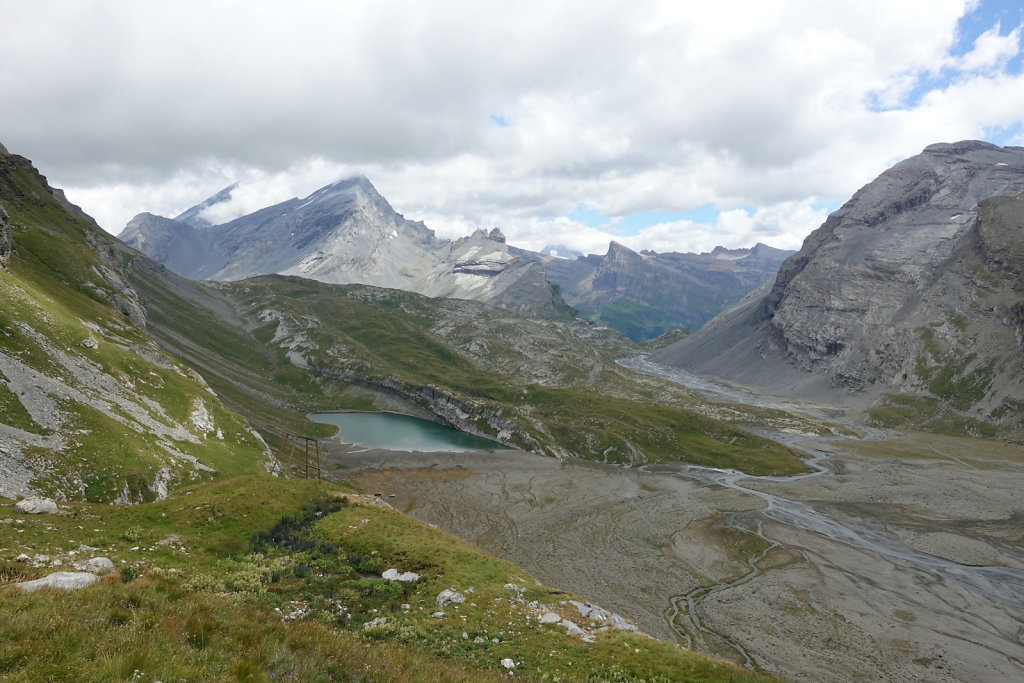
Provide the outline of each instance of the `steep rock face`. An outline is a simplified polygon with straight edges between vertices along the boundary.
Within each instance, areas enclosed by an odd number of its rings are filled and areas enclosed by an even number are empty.
[[[293,199],[216,226],[204,226],[206,209],[229,199],[232,188],[228,188],[172,220],[143,214],[133,219],[122,234],[122,240],[178,273],[191,279],[238,280],[262,274],[295,275],[332,284],[366,284],[439,296],[475,299],[539,317],[559,316],[558,299],[544,279],[542,270],[511,255],[500,231],[479,232],[455,243],[439,238],[421,222],[409,221],[396,212],[365,177],[354,177],[326,186],[304,199]]]
[[[784,259],[793,253],[759,244],[752,249],[727,250],[721,247],[705,254],[659,253],[651,251],[635,252],[613,241],[605,255],[591,255],[573,260],[523,252],[524,256],[543,262],[549,280],[559,286],[562,297],[584,315],[620,332],[636,341],[642,341],[678,328],[696,329],[773,276]]]
[[[7,211],[0,205],[0,268],[6,269],[10,261],[11,253],[13,249],[13,244],[12,231]]]
[[[551,313],[564,306],[547,281],[545,271],[541,264],[511,255],[504,236],[498,228],[489,232],[479,229],[470,236],[452,242],[447,253],[442,256],[440,264],[432,271],[421,277],[416,291],[433,297],[460,298],[487,302],[525,316],[534,317],[550,317]]]
[[[190,269],[193,265],[202,261],[206,256],[207,245],[196,229],[189,224],[148,213],[142,213],[132,218],[119,236],[121,240],[177,272]]]
[[[696,335],[660,353],[657,360],[739,380],[776,391],[867,404],[891,392],[923,396],[980,419],[1022,396],[1020,364],[1012,360],[1020,351],[1020,338],[1013,326],[1014,294],[1019,288],[1021,193],[1024,188],[1024,148],[1000,148],[982,141],[930,145],[923,153],[897,164],[861,190],[808,237],[800,251],[784,263],[770,288],[719,317]]]

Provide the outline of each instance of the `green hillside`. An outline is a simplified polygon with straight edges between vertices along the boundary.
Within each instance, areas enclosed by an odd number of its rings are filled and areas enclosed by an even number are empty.
[[[693,397],[617,368],[604,355],[555,323],[535,323],[466,302],[446,302],[365,287],[330,287],[279,277],[213,287],[184,281],[123,247],[51,189],[24,158],[0,154],[0,202],[10,219],[0,230],[14,241],[10,261],[0,274],[0,526],[0,681],[112,681],[458,681],[503,679],[617,681],[746,681],[762,677],[657,640],[586,618],[570,601],[583,598],[540,585],[527,572],[385,506],[345,485],[270,475],[280,467],[253,424],[278,446],[285,431],[318,429],[302,418],[307,409],[396,403],[443,418],[449,405],[480,431],[547,452],[574,449],[605,460],[633,459],[646,449],[655,457],[729,458],[754,468],[793,468],[793,456],[724,423],[679,407]],[[82,560],[101,556],[113,561],[113,570],[82,590],[22,592],[15,584],[74,569]],[[61,504],[58,514],[29,515],[12,508],[17,499],[31,493],[49,495]],[[420,575],[414,582],[390,581],[381,575],[388,568]],[[438,607],[438,595],[447,588],[461,592],[463,602]],[[562,623],[540,623],[542,614],[557,615]]]
[[[15,251],[7,270],[0,272],[0,430],[12,466],[23,475],[7,494],[26,494],[29,488],[48,495],[101,502],[138,502],[155,499],[170,488],[186,483],[262,471],[273,462],[262,440],[238,414],[226,409],[197,373],[164,351],[146,335],[144,314],[135,295],[121,277],[115,241],[53,194],[27,161],[15,155],[0,155],[0,203],[8,214]]]

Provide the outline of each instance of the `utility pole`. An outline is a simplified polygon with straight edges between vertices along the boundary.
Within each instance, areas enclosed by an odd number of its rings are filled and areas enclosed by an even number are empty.
[[[303,450],[304,456],[303,476],[306,478],[311,478],[311,472],[315,472],[317,480],[322,480],[322,474],[321,451],[319,439],[288,433],[287,438],[292,445],[289,456],[289,460],[295,454],[295,450],[301,442]]]

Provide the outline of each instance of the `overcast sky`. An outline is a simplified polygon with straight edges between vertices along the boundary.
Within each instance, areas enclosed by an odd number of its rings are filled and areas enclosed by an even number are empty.
[[[345,2],[0,0],[0,142],[33,162],[57,186],[115,235],[138,211],[173,216],[236,180],[243,183],[221,218],[229,218],[293,196],[303,196],[342,176],[363,172],[399,212],[451,238],[498,225],[515,245],[538,249],[550,243],[602,254],[612,238],[634,248],[687,252],[765,243],[793,249],[826,215],[884,169],[933,142],[978,138],[1002,144],[1024,144],[1024,79],[1021,68],[1022,5],[1017,1],[919,0],[588,1],[349,1]]]

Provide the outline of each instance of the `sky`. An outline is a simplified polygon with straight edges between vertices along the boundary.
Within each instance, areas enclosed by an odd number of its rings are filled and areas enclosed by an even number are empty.
[[[588,253],[604,253],[609,241],[661,252],[747,247],[759,242],[792,249],[859,188],[896,162],[934,143],[980,138],[1001,145],[1024,145],[1023,5],[1017,0],[863,0],[842,3],[801,0],[692,2],[681,0],[525,0],[494,2],[488,0],[194,1],[0,0],[0,143],[31,160],[57,186],[114,235],[139,211],[173,216],[237,180],[239,188],[212,218],[224,221],[358,173],[365,174],[399,212],[449,238],[499,226],[512,244],[536,250],[552,244]]]

